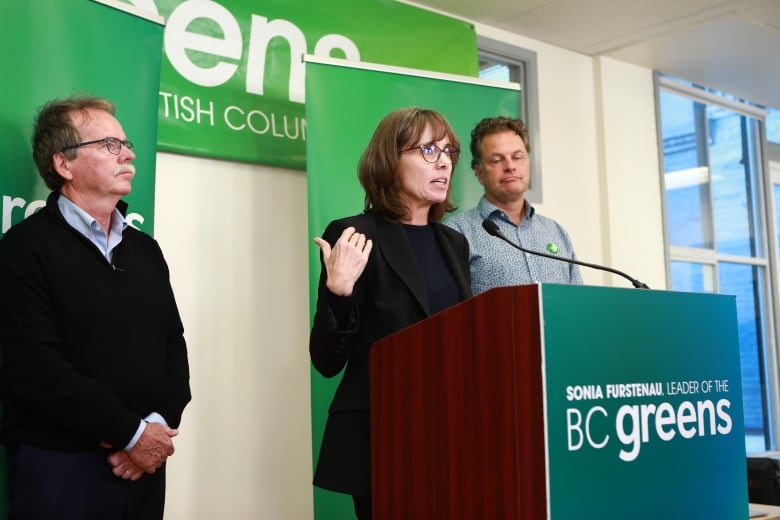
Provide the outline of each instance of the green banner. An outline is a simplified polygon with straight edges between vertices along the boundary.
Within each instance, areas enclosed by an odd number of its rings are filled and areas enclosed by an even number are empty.
[[[154,9],[166,19],[159,102],[160,127],[158,145],[161,150],[247,162],[305,169],[306,142],[309,133],[305,116],[305,67],[301,57],[308,54],[396,65],[468,75],[477,75],[476,35],[469,24],[391,0],[330,0],[324,3],[305,0],[267,0],[250,2],[239,0],[124,0],[130,3]]]
[[[411,106],[434,109],[444,114],[457,133],[464,153],[452,177],[454,200],[463,210],[475,204],[482,192],[469,167],[468,143],[471,129],[483,117],[501,115],[517,117],[519,104],[519,91],[516,85],[491,83],[468,77],[428,73],[423,71],[349,62],[345,60],[319,60],[311,56],[307,61],[306,115],[309,126],[309,138],[307,142],[308,165],[309,237],[319,236],[330,220],[362,212],[364,193],[357,178],[357,163],[379,121],[388,113],[396,109]],[[328,408],[339,379],[327,380],[312,371],[312,410],[314,459],[316,463]],[[352,507],[349,498],[315,488],[315,517],[319,520],[348,518]],[[315,308],[320,267],[318,247],[310,241],[310,315],[312,319]]]
[[[0,194],[2,198],[0,234],[41,207],[48,192],[33,163],[30,141],[33,121],[37,108],[48,100],[76,94],[89,94],[110,98],[117,106],[117,116],[128,137],[135,145],[137,173],[133,180],[133,192],[125,198],[129,205],[128,220],[132,225],[149,233],[154,229],[154,189],[156,156],[158,91],[163,27],[157,22],[91,0],[8,0],[3,5],[2,39],[4,49],[4,75],[5,95],[0,97],[2,120],[0,127]]]
[[[747,479],[736,308],[734,296],[625,289],[542,285],[548,465],[548,504],[551,518],[605,519],[616,518],[651,520],[679,518],[731,520],[748,517]]]

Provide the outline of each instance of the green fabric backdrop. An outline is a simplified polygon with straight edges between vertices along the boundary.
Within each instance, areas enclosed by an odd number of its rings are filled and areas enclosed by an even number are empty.
[[[482,191],[469,167],[470,157],[467,151],[471,129],[482,117],[498,115],[518,117],[519,93],[517,85],[500,85],[466,77],[354,63],[343,60],[318,60],[312,57],[307,63],[307,100],[306,115],[308,123],[307,158],[309,238],[320,236],[329,220],[362,212],[364,193],[357,178],[357,163],[379,121],[392,110],[408,106],[418,106],[442,112],[458,134],[464,152],[452,178],[455,203],[464,210],[476,203]],[[312,389],[313,451],[316,463],[328,408],[340,376],[327,380],[312,369],[311,383]],[[348,497],[315,488],[315,520],[352,518],[352,504]],[[318,247],[310,240],[310,315],[313,319],[320,267]]]
[[[330,0],[323,2],[308,0],[228,0],[198,2],[177,0],[154,0],[160,12],[167,20],[160,92],[160,150],[301,169],[306,167],[305,151],[308,134],[304,103],[305,68],[300,56],[308,54],[466,74],[477,74],[476,35],[469,23],[391,0]]]
[[[0,39],[5,50],[3,83],[6,94],[0,97],[0,192],[2,196],[2,232],[25,217],[25,212],[37,210],[48,192],[32,161],[30,140],[34,115],[38,107],[49,99],[84,93],[107,97],[117,105],[117,115],[128,137],[135,145],[137,173],[133,181],[133,192],[125,199],[129,204],[130,220],[134,226],[149,233],[153,231],[158,96],[163,28],[160,24],[92,1],[82,0],[43,0],[39,1],[9,0],[4,3]]]

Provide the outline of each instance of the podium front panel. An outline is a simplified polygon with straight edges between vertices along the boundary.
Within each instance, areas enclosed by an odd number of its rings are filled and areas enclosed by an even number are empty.
[[[374,510],[376,519],[408,519],[543,518],[545,514],[545,478],[543,413],[538,288],[530,286],[495,290],[462,303],[375,344],[371,356],[372,431]]]
[[[376,519],[582,519],[627,518],[649,520],[664,518],[699,518],[730,520],[747,517],[748,507],[740,365],[735,296],[564,285],[535,285],[493,289],[375,343],[371,355],[372,443],[374,515]]]
[[[625,518],[655,520],[662,518],[700,518],[730,520],[748,517],[748,508],[741,380],[735,296],[627,289],[542,285],[541,290],[544,356],[550,519],[583,519]]]

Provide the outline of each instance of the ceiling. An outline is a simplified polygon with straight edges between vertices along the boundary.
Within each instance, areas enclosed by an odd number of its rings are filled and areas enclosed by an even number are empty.
[[[643,66],[748,100],[758,104],[780,109],[780,0],[451,0],[416,0],[411,3],[495,27],[590,56],[602,55]]]

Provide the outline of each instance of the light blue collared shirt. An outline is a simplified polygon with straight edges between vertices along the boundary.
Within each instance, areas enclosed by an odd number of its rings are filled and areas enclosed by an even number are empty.
[[[572,243],[566,231],[554,220],[539,214],[526,199],[524,206],[524,215],[519,226],[514,225],[506,214],[488,201],[483,195],[476,207],[454,216],[443,223],[465,235],[469,243],[472,289],[474,296],[495,287],[541,283],[583,284],[578,265],[525,253],[486,232],[482,226],[483,219],[489,218],[496,223],[506,237],[525,248],[570,259],[576,259]]]
[[[107,238],[105,229],[90,215],[61,193],[58,199],[58,206],[66,222],[72,227],[85,236],[98,248],[109,263],[113,261],[113,251],[122,242],[122,234],[128,224],[121,212],[115,208],[111,218],[109,233]],[[157,412],[153,412],[141,421],[134,435],[124,450],[128,451],[133,448],[142,434],[148,422],[154,422],[163,424],[167,426],[165,419]]]
[[[88,238],[91,242],[97,246],[109,263],[112,262],[114,249],[121,243],[123,230],[129,225],[120,211],[115,208],[112,215],[108,237],[104,228],[90,215],[61,193],[58,202],[58,206],[63,216],[68,224]]]

